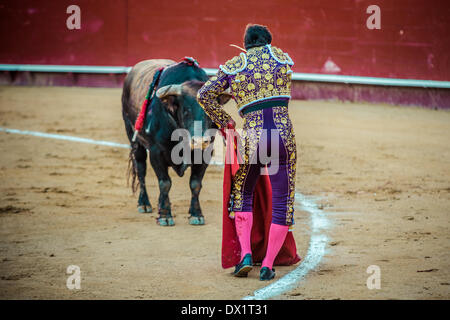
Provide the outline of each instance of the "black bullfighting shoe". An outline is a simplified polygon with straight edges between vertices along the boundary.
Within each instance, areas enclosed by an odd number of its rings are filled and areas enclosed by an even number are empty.
[[[246,254],[240,263],[235,266],[235,271],[234,269],[233,275],[237,277],[247,277],[249,272],[251,271],[253,267],[252,258],[251,254]]]
[[[271,269],[267,267],[262,267],[260,271],[260,280],[263,281],[272,280],[275,276],[275,269]]]

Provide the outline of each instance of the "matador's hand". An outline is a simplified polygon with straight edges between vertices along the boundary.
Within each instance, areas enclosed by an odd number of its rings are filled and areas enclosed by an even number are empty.
[[[230,119],[225,127],[221,129],[220,130],[224,145],[225,147],[226,145],[226,134],[225,130],[228,129],[232,129],[234,130],[236,126],[236,124],[234,120],[230,118]]]
[[[229,121],[227,124],[227,128],[230,129],[235,129],[236,125],[236,123],[231,117]]]

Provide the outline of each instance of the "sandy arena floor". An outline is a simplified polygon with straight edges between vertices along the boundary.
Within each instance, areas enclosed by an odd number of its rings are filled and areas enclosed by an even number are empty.
[[[170,195],[176,222],[173,228],[158,227],[155,222],[156,214],[138,214],[136,208],[136,200],[126,183],[128,150],[0,132],[0,299],[117,299],[239,299],[266,285],[258,280],[259,271],[254,270],[246,280],[230,277],[231,269],[223,270],[220,265],[222,167],[210,166],[206,174],[200,199],[207,225],[200,227],[187,225],[190,194],[188,184],[189,172],[182,178],[177,178],[172,170],[173,184]],[[318,267],[303,278],[296,288],[276,297],[283,299],[450,299],[450,240],[449,225],[450,203],[450,112],[408,107],[309,101],[291,101],[290,112],[295,128],[299,154],[297,188],[302,194],[320,197],[319,205],[331,223],[325,233],[329,240],[324,257]],[[120,89],[25,87],[0,87],[0,127],[36,131],[127,143],[121,116]],[[309,213],[297,210],[294,232],[300,255],[306,256],[311,232]],[[81,290],[69,290],[66,286],[68,265],[78,265],[81,270]],[[366,268],[375,264],[381,269],[381,289],[368,290]],[[154,172],[150,167],[146,177],[152,207],[157,208],[158,187]],[[277,279],[297,267],[277,267]],[[231,102],[225,108],[237,117]]]

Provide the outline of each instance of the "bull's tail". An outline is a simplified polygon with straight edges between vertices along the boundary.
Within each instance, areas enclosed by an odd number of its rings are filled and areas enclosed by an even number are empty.
[[[131,149],[129,155],[127,173],[127,186],[130,186],[130,179],[131,181],[131,187],[133,194],[135,194],[137,190],[138,186],[137,171],[137,169],[135,157],[135,153],[138,146],[138,143],[132,143],[131,145]]]
[[[130,179],[131,181],[131,188],[134,196],[136,192],[138,187],[137,168],[135,157],[135,153],[138,147],[138,143],[132,141],[132,137],[134,133],[134,128],[133,123],[134,117],[133,117],[132,108],[128,104],[130,93],[127,78],[125,81],[123,90],[122,95],[122,114],[124,122],[127,135],[130,142],[131,148],[129,155],[127,172],[126,175],[127,182],[127,186],[130,186]],[[131,115],[132,119],[129,119]]]

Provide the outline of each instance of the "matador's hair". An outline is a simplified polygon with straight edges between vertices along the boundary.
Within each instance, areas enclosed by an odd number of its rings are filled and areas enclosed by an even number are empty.
[[[263,46],[271,43],[272,39],[272,36],[269,30],[266,26],[255,24],[248,24],[245,31],[244,38],[244,43],[245,49],[249,49],[254,47]]]

